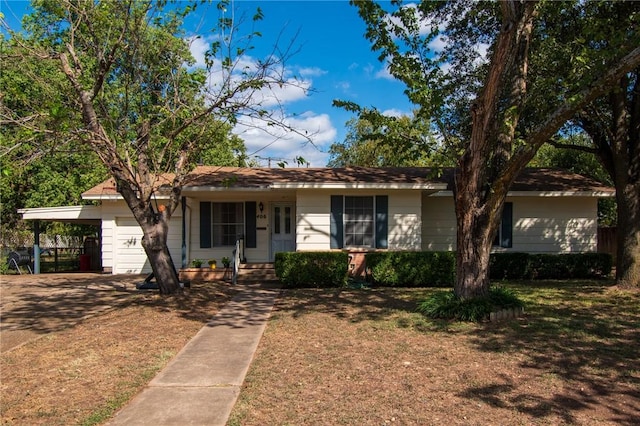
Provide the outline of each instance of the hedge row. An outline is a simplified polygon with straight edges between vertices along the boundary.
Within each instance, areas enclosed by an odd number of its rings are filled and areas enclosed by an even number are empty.
[[[292,288],[315,287],[343,287],[347,285],[348,262],[349,262],[348,253],[344,252],[284,252],[280,253],[276,253],[274,267],[276,275],[280,280],[284,287]]]
[[[494,253],[490,259],[490,279],[584,279],[604,277],[610,274],[612,267],[612,255],[605,253],[552,254],[504,253]]]
[[[490,259],[490,276],[492,280],[506,279],[587,279],[608,276],[612,268],[612,255],[601,253],[559,254],[499,253],[493,253]],[[376,286],[401,287],[448,287],[453,285],[455,276],[455,252],[395,252],[373,252],[366,255],[368,277]],[[276,254],[275,271],[283,286],[291,288],[310,287],[343,287],[347,285],[349,256],[347,252],[293,252]]]
[[[455,253],[451,252],[375,252],[366,254],[366,264],[375,285],[395,287],[425,287],[434,286],[441,287],[453,285],[455,274]]]

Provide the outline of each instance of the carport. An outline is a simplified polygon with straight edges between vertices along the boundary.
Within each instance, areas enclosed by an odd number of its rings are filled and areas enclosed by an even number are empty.
[[[22,214],[22,219],[33,221],[34,238],[33,257],[33,274],[40,274],[40,221],[55,222],[60,222],[87,225],[92,225],[97,227],[99,236],[97,244],[101,245],[101,207],[97,206],[87,205],[85,206],[70,206],[54,207],[32,208],[19,209],[18,213]]]

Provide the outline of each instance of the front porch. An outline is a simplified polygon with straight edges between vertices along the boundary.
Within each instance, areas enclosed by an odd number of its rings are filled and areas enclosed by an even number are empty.
[[[179,277],[180,281],[200,282],[217,281],[232,281],[233,277],[233,268],[220,268],[212,269],[208,267],[197,268],[191,267],[189,268],[183,268],[179,270]],[[239,265],[238,274],[238,281],[245,282],[271,282],[278,281],[275,272],[274,263],[245,263]]]

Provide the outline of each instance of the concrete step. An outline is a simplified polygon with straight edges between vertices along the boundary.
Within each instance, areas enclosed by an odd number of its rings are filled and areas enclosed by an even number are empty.
[[[277,277],[275,273],[274,265],[271,263],[250,263],[246,264],[240,264],[238,272],[238,281],[277,281]]]
[[[239,265],[238,278],[238,282],[278,282],[273,263],[248,263]],[[196,282],[209,281],[217,281],[221,280],[230,281],[232,278],[232,269],[216,268],[214,271],[209,268],[186,268],[180,270],[180,277],[181,281],[192,281]]]

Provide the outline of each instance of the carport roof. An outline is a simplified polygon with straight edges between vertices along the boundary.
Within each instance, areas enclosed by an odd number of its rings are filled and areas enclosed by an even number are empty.
[[[23,219],[28,220],[37,220],[92,225],[100,225],[101,217],[101,210],[100,206],[86,205],[84,206],[70,206],[54,207],[32,208],[19,209],[18,213],[22,214]]]

